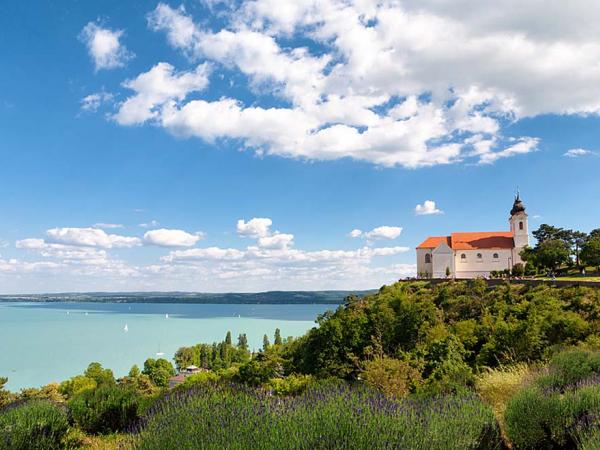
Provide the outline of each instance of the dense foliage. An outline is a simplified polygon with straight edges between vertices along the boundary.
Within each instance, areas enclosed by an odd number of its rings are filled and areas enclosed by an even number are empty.
[[[69,425],[65,409],[49,401],[36,399],[14,405],[0,412],[0,448],[15,450],[50,450],[62,448],[62,442],[68,430]]]
[[[548,270],[555,271],[564,265],[569,266],[575,266],[582,270],[585,265],[598,267],[600,271],[600,229],[592,230],[589,234],[579,231],[560,228],[543,223],[539,228],[532,233],[536,240],[535,248],[526,248],[521,254],[522,258],[526,261],[528,266],[542,270]]]
[[[349,298],[346,304],[333,312],[327,312],[318,319],[319,327],[311,330],[303,337],[288,345],[283,353],[287,360],[284,365],[291,372],[356,379],[366,370],[368,380],[376,376],[385,381],[387,371],[394,383],[403,383],[395,389],[402,391],[435,393],[456,390],[459,386],[471,385],[473,372],[503,364],[537,361],[548,356],[553,346],[574,344],[581,341],[598,339],[597,334],[600,330],[600,289],[576,287],[558,289],[546,286],[531,287],[508,284],[490,289],[483,280],[467,282],[449,282],[433,286],[427,283],[400,283],[382,288],[377,294],[363,298]]]
[[[136,445],[140,449],[221,449],[225,448],[264,449],[368,448],[372,449],[401,448],[436,450],[500,448],[499,433],[491,410],[472,395],[433,399],[426,401],[401,401],[392,399],[364,386],[351,386],[344,383],[327,383],[309,389],[299,396],[281,399],[265,395],[259,391],[227,386],[188,391],[170,397],[158,405],[149,417]]]
[[[238,337],[238,341],[236,346],[232,345],[231,334],[229,331],[224,341],[211,344],[198,344],[192,347],[182,347],[177,350],[174,358],[177,368],[180,369],[193,365],[200,368],[212,370],[227,369],[233,365],[245,363],[249,361],[251,357],[251,353],[248,349],[248,344],[246,335],[241,333]]]

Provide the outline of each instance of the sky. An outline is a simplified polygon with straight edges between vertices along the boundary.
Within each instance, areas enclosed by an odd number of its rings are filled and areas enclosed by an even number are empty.
[[[493,6],[466,0],[273,0],[101,1],[17,1],[0,3],[0,242],[0,293],[99,291],[201,291],[208,292],[376,288],[416,273],[415,248],[425,237],[454,232],[508,230],[508,214],[517,187],[528,209],[531,230],[543,223],[585,231],[600,227],[600,144],[600,7],[591,0],[528,0],[497,0]]]

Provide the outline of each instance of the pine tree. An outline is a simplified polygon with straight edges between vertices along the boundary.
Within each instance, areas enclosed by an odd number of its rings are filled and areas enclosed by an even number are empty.
[[[248,350],[248,343],[246,334],[240,334],[238,337],[238,348],[239,348],[243,350]]]
[[[267,351],[270,346],[270,343],[267,335],[265,334],[263,337],[263,351]]]
[[[282,341],[280,330],[279,328],[276,328],[274,338],[274,344],[277,345],[282,345],[283,342]]]
[[[232,338],[231,333],[229,330],[226,335],[225,341],[226,345],[231,346],[232,344]]]

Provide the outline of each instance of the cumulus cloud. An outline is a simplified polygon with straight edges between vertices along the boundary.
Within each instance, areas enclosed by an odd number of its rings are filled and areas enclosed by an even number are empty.
[[[591,151],[581,148],[572,148],[574,149],[570,149],[566,152],[564,154],[565,157],[574,158],[591,155],[595,153]]]
[[[423,204],[417,204],[415,208],[415,215],[430,215],[443,214],[443,211],[437,208],[435,201],[430,200],[426,200]]]
[[[173,66],[167,63],[162,62],[157,64],[148,71],[139,75],[135,79],[126,81],[123,85],[128,89],[133,90],[135,94],[124,101],[120,106],[117,113],[113,117],[120,125],[129,125],[140,124],[152,119],[159,118],[162,114],[161,109],[171,110],[176,107],[176,102],[182,101],[189,93],[202,90],[208,85],[209,65],[205,63],[198,65],[195,69],[190,71],[176,72]]]
[[[272,220],[269,218],[254,218],[246,222],[245,220],[241,219],[237,221],[237,232],[240,236],[253,237],[257,238],[268,236],[270,233],[270,228],[272,224]]]
[[[123,241],[124,236],[106,234],[105,230],[94,228],[60,228],[48,230],[48,239],[30,238],[17,241],[15,247],[29,257],[36,255],[43,259],[35,261],[23,259],[0,259],[0,277],[5,288],[18,279],[26,279],[31,274],[30,290],[47,291],[52,284],[36,282],[42,279],[57,283],[58,290],[69,290],[66,286],[83,290],[114,290],[116,286],[124,290],[157,290],[244,291],[278,289],[321,289],[372,288],[415,273],[414,265],[399,262],[398,258],[410,250],[407,246],[390,246],[374,247],[371,243],[355,249],[334,249],[302,250],[294,247],[294,235],[272,230],[273,222],[268,218],[254,218],[249,220],[241,220],[236,224],[241,242],[248,242],[245,248],[210,246],[203,248],[173,248],[156,262],[145,265],[134,265],[110,254],[115,248],[145,243],[171,247],[196,245],[200,236],[177,230],[151,230],[146,233],[143,240]],[[376,227],[367,233],[372,239],[397,237],[399,227]]]
[[[589,9],[585,0],[570,3],[535,0],[517,9],[513,0],[499,0],[492,11],[484,5],[460,0],[450,5],[436,0],[391,2],[320,0],[255,0],[222,9],[221,27],[209,28],[182,8],[160,3],[148,16],[149,29],[166,34],[167,42],[194,63],[210,60],[216,70],[226,69],[242,75],[256,98],[236,98],[232,93],[211,99],[189,99],[189,93],[203,88],[187,87],[154,100],[142,100],[144,91],[154,91],[155,87],[140,88],[131,83],[124,85],[134,93],[121,105],[115,117],[123,125],[150,123],[181,137],[195,137],[211,142],[220,139],[234,139],[257,153],[312,160],[351,158],[386,166],[420,167],[469,161],[488,164],[538,150],[539,140],[531,136],[505,136],[506,127],[518,119],[545,114],[597,114],[600,110],[600,71],[595,63],[600,56],[599,36],[592,25],[600,16]],[[280,98],[280,103],[262,103],[263,96]],[[177,74],[171,66],[166,77],[177,78]]]
[[[353,229],[349,234],[348,232],[348,237],[355,238],[361,237],[363,233],[362,230],[358,229]]]
[[[93,22],[89,22],[83,29],[79,36],[80,40],[87,46],[88,52],[94,63],[96,71],[104,69],[112,69],[124,66],[127,61],[131,59],[133,55],[120,41],[123,34],[123,30],[113,30],[104,28]]]
[[[149,231],[144,234],[144,240],[147,244],[166,247],[189,247],[193,246],[204,237],[202,233],[191,234],[182,230],[174,229],[158,229]]]
[[[363,234],[367,239],[387,239],[392,240],[398,238],[402,232],[402,228],[395,226],[381,226],[376,228]]]
[[[141,239],[137,237],[131,237],[112,234],[107,234],[104,230],[96,228],[82,228],[67,227],[63,228],[55,228],[47,230],[47,236],[51,242],[69,245],[109,248],[118,247],[125,248],[137,246],[141,245]]]

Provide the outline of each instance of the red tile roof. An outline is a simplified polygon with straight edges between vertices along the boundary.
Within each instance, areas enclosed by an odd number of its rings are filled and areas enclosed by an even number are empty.
[[[451,237],[452,243],[452,248],[456,250],[496,249],[511,249],[514,247],[513,232],[472,232],[470,233],[452,233]]]
[[[467,233],[452,233],[451,236],[437,237],[429,237],[417,247],[417,249],[424,248],[432,249],[437,247],[440,243],[445,242],[454,250],[500,249],[510,249],[514,247],[513,232],[469,232]]]
[[[427,248],[432,249],[437,247],[440,243],[444,242],[449,246],[451,247],[451,240],[450,236],[442,236],[440,237],[429,237],[418,246],[417,245],[417,249],[422,248]]]

